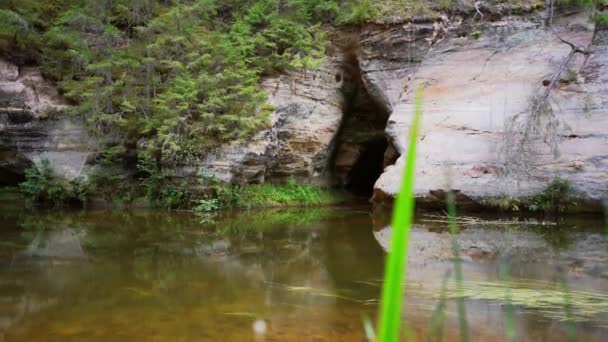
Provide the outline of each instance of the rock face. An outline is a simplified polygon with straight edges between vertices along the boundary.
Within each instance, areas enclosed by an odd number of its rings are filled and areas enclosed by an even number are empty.
[[[425,200],[437,202],[448,189],[458,191],[460,198],[478,200],[485,197],[526,196],[540,191],[557,177],[569,179],[582,198],[596,201],[608,195],[608,116],[605,109],[608,90],[608,47],[606,30],[594,27],[585,12],[554,17],[555,33],[547,25],[548,12],[525,9],[518,15],[509,15],[507,10],[485,8],[491,12],[481,20],[470,14],[402,24],[367,24],[357,32],[338,32],[337,36],[351,43],[344,46],[335,38],[326,63],[315,73],[294,72],[263,82],[276,109],[272,118],[272,127],[260,133],[250,143],[225,145],[198,164],[181,170],[183,175],[193,175],[201,165],[206,174],[237,183],[265,182],[292,176],[312,182],[349,187],[358,182],[353,190],[365,194],[365,183],[374,176],[373,199],[379,201],[392,198],[398,191],[404,163],[415,88],[422,85],[424,92],[422,125],[418,146],[416,195]],[[534,116],[535,103],[570,52],[570,47],[559,40],[556,34],[591,52],[587,57],[579,53],[565,67],[545,106]],[[378,134],[385,125],[385,138]],[[385,154],[377,158],[370,158],[370,154]],[[381,176],[373,171],[378,166]]]
[[[192,175],[202,168],[206,176],[214,176],[223,181],[238,183],[257,183],[291,177],[321,184],[328,184],[329,180],[328,166],[334,140],[342,119],[342,106],[344,101],[341,89],[345,81],[341,70],[342,56],[339,54],[329,55],[326,62],[319,70],[306,72],[300,71],[265,80],[262,85],[269,94],[269,102],[276,107],[271,119],[271,127],[257,134],[252,140],[245,143],[235,143],[224,146],[211,153],[198,165],[181,168],[178,173],[182,176]]]
[[[530,114],[546,86],[570,52],[570,47],[560,41],[546,25],[541,15],[504,17],[495,21],[481,22],[469,27],[455,18],[452,23],[443,23],[444,31],[427,24],[413,24],[385,30],[367,26],[362,33],[360,65],[370,93],[380,99],[391,113],[386,130],[389,140],[400,155],[395,164],[386,168],[374,186],[374,200],[381,201],[394,196],[398,191],[406,154],[406,146],[413,109],[415,87],[424,87],[422,124],[418,143],[416,185],[416,196],[432,200],[435,193],[454,188],[464,197],[478,199],[487,196],[525,196],[541,190],[556,177],[567,178],[584,199],[598,200],[608,195],[608,114],[606,110],[608,89],[608,32],[602,28],[595,29],[587,21],[587,12],[554,19],[554,25],[557,33],[563,38],[591,51],[588,59],[578,53],[567,66],[537,117]]]
[[[44,80],[36,67],[19,67],[0,59],[0,183],[11,185],[23,179],[24,170],[39,160],[48,159],[56,174],[67,179],[71,179],[81,175],[88,155],[95,145],[81,121],[62,114],[65,107],[54,87]]]
[[[201,168],[205,175],[236,183],[260,183],[293,177],[299,180],[324,185],[339,185],[368,196],[373,182],[373,200],[378,201],[393,198],[398,191],[404,163],[415,88],[424,87],[423,112],[417,159],[416,196],[434,202],[450,189],[457,191],[463,199],[479,200],[485,197],[530,195],[541,190],[557,177],[568,179],[584,199],[598,201],[608,195],[608,31],[589,22],[589,13],[569,13],[553,19],[555,33],[548,27],[547,12],[523,9],[518,12],[499,7],[481,9],[487,14],[481,19],[470,8],[452,16],[394,24],[369,24],[356,29],[335,32],[325,63],[316,71],[295,71],[265,80],[262,85],[269,94],[269,102],[275,107],[270,126],[248,141],[224,145],[197,162],[177,167],[176,174],[181,177],[193,177]],[[81,122],[56,113],[64,108],[57,95],[34,68],[20,68],[0,60],[0,174],[5,184],[23,176],[23,170],[37,160],[48,158],[61,176],[71,178],[82,175],[89,153],[96,148]],[[545,105],[534,111],[539,100],[571,49],[557,35],[588,51],[587,55],[577,54],[564,68]]]

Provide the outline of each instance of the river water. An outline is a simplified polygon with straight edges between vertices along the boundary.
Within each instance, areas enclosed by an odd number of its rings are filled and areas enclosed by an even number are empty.
[[[187,212],[159,212],[148,210],[30,211],[9,199],[3,199],[0,209],[0,341],[142,341],[365,341],[365,321],[375,324],[386,247],[391,236],[386,214],[372,214],[367,206],[257,210],[226,212],[200,219]],[[506,319],[511,314],[517,341],[562,341],[572,334],[580,341],[608,341],[608,247],[600,218],[570,219],[556,224],[552,221],[516,224],[506,217],[460,218],[457,250],[463,265],[463,291],[454,291],[452,241],[441,218],[432,213],[419,213],[411,238],[408,280],[404,308],[404,335],[416,340],[439,339],[458,340],[460,331],[455,298],[464,298],[468,330],[473,341],[501,341],[507,339]]]

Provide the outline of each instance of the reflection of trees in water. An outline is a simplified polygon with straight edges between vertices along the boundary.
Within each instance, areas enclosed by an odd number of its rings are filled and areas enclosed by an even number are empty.
[[[19,326],[27,331],[28,324],[83,325],[90,319],[103,319],[114,325],[113,311],[129,322],[124,312],[141,315],[152,321],[159,319],[163,311],[172,310],[179,312],[196,311],[200,319],[215,322],[222,313],[243,309],[263,313],[278,305],[288,311],[299,312],[299,305],[310,305],[320,299],[331,302],[336,299],[296,294],[276,285],[308,286],[332,292],[336,281],[346,283],[343,276],[359,265],[354,260],[344,264],[334,262],[333,257],[357,259],[361,249],[370,248],[360,240],[371,240],[358,232],[351,236],[353,222],[342,218],[332,219],[332,214],[323,210],[299,216],[299,220],[289,223],[302,209],[271,213],[221,218],[213,229],[203,228],[187,214],[178,213],[124,212],[47,213],[30,217],[20,222],[22,232],[28,237],[29,249],[22,243],[21,256],[14,267],[28,267],[28,273],[10,271],[0,278],[18,278],[25,291],[14,296],[15,300],[35,300],[53,303],[42,315],[31,316]],[[220,228],[242,225],[251,222],[257,228],[225,231]],[[49,321],[44,321],[44,317],[54,317]]]
[[[224,313],[237,313],[264,317],[276,324],[314,324],[328,331],[335,329],[337,317],[352,316],[359,325],[361,309],[372,313],[376,308],[344,300],[333,294],[364,299],[379,297],[378,288],[354,282],[381,279],[384,253],[372,235],[370,218],[367,214],[328,209],[310,211],[297,208],[288,210],[252,211],[239,214],[221,213],[213,226],[201,226],[188,213],[126,212],[106,211],[34,214],[19,220],[18,236],[2,232],[2,240],[15,243],[10,255],[21,255],[12,266],[0,268],[0,296],[17,303],[7,318],[23,332],[56,329],[73,330],[96,326],[110,336],[113,331],[136,337],[143,331],[160,331],[168,336],[190,339],[211,339],[227,332],[250,328],[250,322]],[[506,244],[519,247],[511,250],[522,276],[547,268],[555,254],[546,255],[540,252],[554,249],[535,232],[525,231],[504,232],[488,229],[469,229],[462,233],[461,246],[467,251],[483,250]],[[594,235],[575,233],[558,260],[605,257],[606,245],[596,241]],[[496,315],[492,322],[501,322],[500,309],[490,303],[475,301],[467,306],[476,322],[488,321],[488,314]],[[476,260],[469,255],[464,277],[477,273],[489,278],[497,274],[493,259]],[[538,336],[546,336],[547,327],[533,323],[536,319],[519,316],[518,328],[529,336],[538,329]],[[413,244],[420,241],[429,254],[436,247],[441,248],[440,240],[445,234],[426,231]],[[443,269],[434,268],[433,260],[427,258],[419,268],[411,267],[412,272],[420,271],[431,284],[438,279],[434,274],[443,274]],[[63,255],[48,251],[76,251],[80,244],[85,258],[71,252]],[[7,282],[15,285],[13,291],[1,286]],[[290,291],[288,286],[303,287],[304,291]],[[576,280],[586,288],[588,277]],[[199,332],[219,335],[200,337]],[[28,244],[37,248],[28,252]],[[418,309],[412,313],[423,317]],[[428,255],[420,252],[418,258]],[[603,254],[596,253],[602,247]]]
[[[325,262],[336,285],[342,287],[353,287],[353,279],[363,281],[382,278],[384,263],[383,264],[384,253],[374,238],[372,232],[372,221],[370,216],[366,213],[356,213],[349,216],[333,220],[325,223],[328,237],[325,241],[325,252],[326,250]]]

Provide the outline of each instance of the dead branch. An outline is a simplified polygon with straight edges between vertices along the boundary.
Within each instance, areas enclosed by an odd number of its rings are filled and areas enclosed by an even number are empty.
[[[556,223],[548,221],[524,220],[513,219],[511,220],[506,219],[500,220],[487,220],[477,217],[463,216],[459,216],[453,219],[458,226],[466,227],[483,225],[488,226],[515,225],[556,225]],[[447,215],[424,214],[419,221],[425,223],[442,223],[446,224],[450,223],[450,219]]]
[[[556,73],[552,77],[546,87],[542,95],[538,97],[533,109],[527,122],[522,139],[520,142],[520,149],[523,153],[524,148],[535,125],[539,120],[541,114],[548,100],[552,90],[553,90],[560,79],[560,76],[577,53],[588,55],[587,49],[577,46],[573,43],[563,38],[557,31],[553,25],[554,11],[554,0],[550,0],[549,27],[554,36],[558,38],[563,43],[569,46],[571,50],[561,63]],[[553,150],[554,155],[558,155],[557,147],[555,143],[554,146],[550,146]]]
[[[473,18],[473,20],[477,17],[478,13],[480,16],[480,20],[483,19],[484,14],[480,11],[480,7],[483,3],[483,1],[477,1],[474,3],[474,7],[476,11],[476,12]]]
[[[533,119],[539,114],[543,107],[549,96],[551,91],[554,87],[565,68],[572,59],[576,53],[587,54],[589,53],[585,48],[578,47],[573,43],[566,40],[558,34],[553,25],[554,9],[554,0],[550,0],[550,9],[549,26],[552,32],[562,43],[566,44],[571,47],[571,50],[564,60],[561,64],[557,72],[553,76],[546,88],[543,94],[539,99],[531,115]],[[525,138],[529,132],[527,128]]]

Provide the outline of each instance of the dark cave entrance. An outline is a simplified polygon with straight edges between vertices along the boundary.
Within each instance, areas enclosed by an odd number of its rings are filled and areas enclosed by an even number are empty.
[[[340,75],[336,75],[336,80],[340,79],[343,83],[341,88],[345,100],[342,124],[336,140],[333,161],[333,176],[336,185],[359,197],[370,197],[373,193],[374,184],[382,173],[385,167],[393,163],[396,159],[394,151],[384,132],[389,116],[389,110],[369,93],[362,78],[361,71],[356,54],[353,52],[345,58]]]
[[[0,186],[10,186],[8,187],[18,186],[21,182],[25,181],[25,177],[26,169],[30,168],[33,164],[31,161],[20,154],[13,151],[0,151]]]
[[[366,197],[370,197],[373,192],[373,188],[376,181],[382,173],[384,169],[384,153],[389,145],[386,139],[377,139],[365,143],[362,147],[362,151],[360,155],[350,171],[348,178],[348,182],[345,186],[346,190],[357,196]]]

